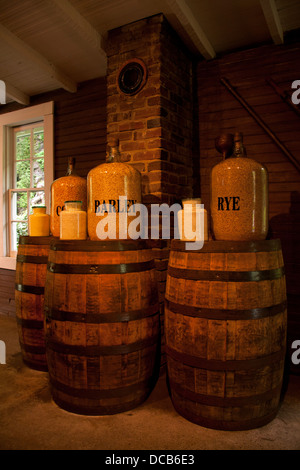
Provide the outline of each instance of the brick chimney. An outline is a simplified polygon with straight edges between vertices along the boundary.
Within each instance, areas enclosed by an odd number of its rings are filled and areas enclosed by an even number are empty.
[[[148,206],[152,203],[164,203],[172,204],[188,197],[197,196],[193,191],[193,159],[198,158],[194,151],[194,129],[193,62],[191,56],[182,42],[162,14],[159,14],[110,31],[108,35],[107,48],[108,65],[107,72],[107,140],[117,137],[120,143],[120,150],[123,160],[135,166],[142,174],[143,203]],[[130,94],[121,91],[119,85],[120,70],[130,62],[140,62],[145,65],[146,80],[140,91]],[[157,277],[160,294],[161,311],[163,314],[163,307],[169,250],[169,240],[149,240],[150,245],[154,251],[157,271]]]

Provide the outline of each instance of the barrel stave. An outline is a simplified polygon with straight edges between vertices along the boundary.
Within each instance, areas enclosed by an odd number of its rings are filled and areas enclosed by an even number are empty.
[[[52,237],[39,237],[21,236],[19,242],[16,267],[15,288],[16,312],[16,316],[20,346],[24,363],[31,368],[44,371],[47,371],[46,351],[44,333],[44,290],[46,279],[47,264],[49,249]]]

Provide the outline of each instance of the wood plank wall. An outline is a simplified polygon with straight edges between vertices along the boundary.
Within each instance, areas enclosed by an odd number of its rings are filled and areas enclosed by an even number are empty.
[[[296,158],[300,161],[300,119],[281,99],[266,82],[266,78],[271,78],[283,89],[291,93],[291,83],[300,76],[300,45],[292,46],[265,46],[242,52],[230,54],[220,59],[209,62],[199,63],[197,72],[198,84],[199,116],[201,193],[205,205],[209,208],[209,176],[212,166],[221,161],[221,157],[215,148],[214,139],[222,133],[233,133],[238,130],[244,133],[244,142],[249,157],[253,158],[264,164],[269,171],[270,189],[270,218],[289,212],[293,194],[299,191],[300,175],[293,165],[265,132],[220,82],[221,77],[226,77],[236,89],[265,122]]]
[[[11,316],[15,316],[15,294],[14,290],[15,282],[15,271],[11,270],[4,269],[0,269],[0,314]]]
[[[54,101],[54,156],[55,178],[65,175],[68,156],[76,158],[76,167],[80,176],[86,176],[89,170],[101,163],[105,161],[106,145],[106,77],[102,77],[84,82],[78,85],[78,89],[76,93],[70,93],[60,89],[32,97],[30,106],[36,105],[49,101]],[[12,103],[0,107],[0,114],[25,108],[26,107],[16,103]]]
[[[106,145],[106,80],[103,76],[103,78],[87,82],[80,85],[77,93],[73,95],[65,92],[55,98],[55,178],[65,175],[67,157],[71,156],[76,158],[76,169],[81,176],[86,176],[89,171],[96,166],[105,161]]]
[[[105,161],[106,145],[106,78],[104,77],[79,84],[77,93],[72,94],[63,90],[59,90],[32,97],[30,106],[49,101],[54,101],[55,124],[54,141],[55,156],[54,160],[55,170],[55,179],[65,175],[68,156],[75,157],[78,174],[85,177],[90,169]],[[14,284],[15,280],[15,271],[0,269],[0,314],[15,316]],[[24,108],[25,107],[15,103],[0,107],[0,113],[4,113]]]
[[[290,45],[274,46],[265,46],[241,52],[233,53],[212,61],[199,63],[197,68],[199,111],[200,167],[201,195],[206,208],[209,209],[209,176],[212,167],[222,159],[215,147],[214,139],[222,133],[233,133],[238,130],[244,134],[244,142],[248,156],[255,159],[265,165],[269,173],[269,185],[270,237],[281,239],[285,264],[288,299],[288,325],[289,345],[296,339],[300,339],[300,302],[299,289],[300,267],[299,243],[300,237],[300,173],[284,154],[237,100],[220,82],[221,77],[226,78],[238,92],[257,113],[300,163],[300,118],[274,91],[265,80],[272,78],[280,88],[291,95],[293,91],[291,87],[292,81],[300,79],[300,43],[295,43]]]

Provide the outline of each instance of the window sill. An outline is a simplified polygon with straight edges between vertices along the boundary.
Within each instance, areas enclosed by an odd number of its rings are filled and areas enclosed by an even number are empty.
[[[16,270],[16,258],[14,257],[0,257],[0,269]]]

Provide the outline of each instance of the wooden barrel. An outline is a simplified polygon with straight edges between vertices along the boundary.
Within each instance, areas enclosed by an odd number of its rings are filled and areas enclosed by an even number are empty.
[[[44,331],[44,289],[46,278],[48,256],[51,237],[42,237],[20,236],[17,256],[15,286],[16,314],[18,328],[19,340],[24,363],[30,368],[43,371],[47,371]]]
[[[205,243],[200,251],[185,251],[185,242],[174,240],[171,247],[166,289],[165,314],[165,327],[168,377],[173,405],[178,412],[187,419],[205,427],[223,430],[245,430],[265,425],[275,417],[278,410],[283,379],[286,344],[286,293],[284,269],[280,240],[271,240],[256,242],[230,242],[214,241]]]
[[[154,387],[159,372],[160,354],[160,333],[158,296],[152,250],[147,248],[143,241],[71,241],[60,241],[52,244],[50,249],[45,291],[46,347],[52,396],[57,405],[66,410],[80,414],[93,415],[102,415],[119,413],[136,407],[146,399]]]

